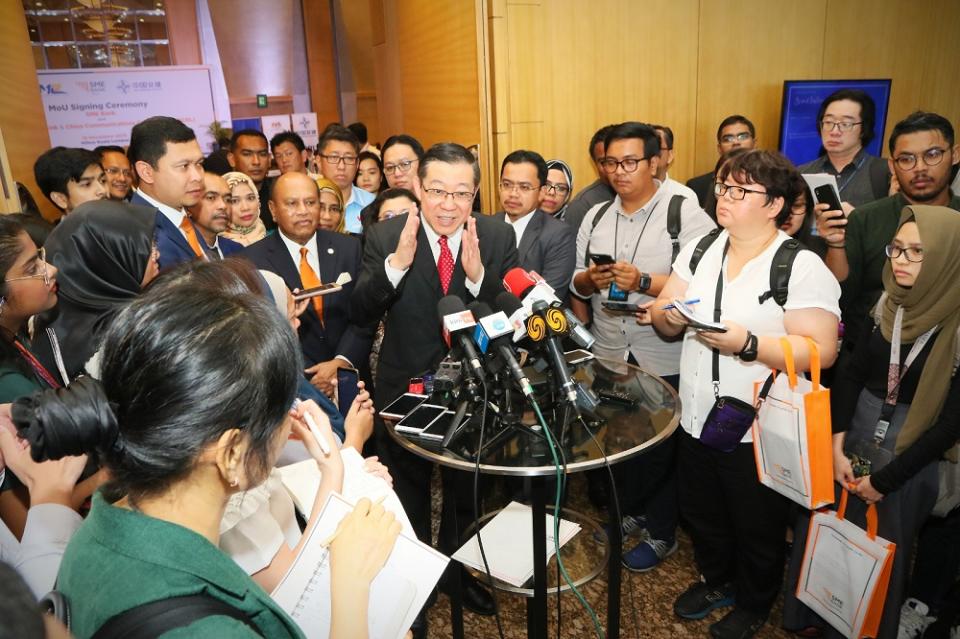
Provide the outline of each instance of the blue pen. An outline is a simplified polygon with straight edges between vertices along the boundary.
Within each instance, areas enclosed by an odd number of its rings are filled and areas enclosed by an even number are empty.
[[[694,299],[687,300],[682,303],[686,304],[695,304],[701,302],[700,298],[692,298]],[[675,308],[675,305],[671,303],[661,308],[661,310],[670,310]]]

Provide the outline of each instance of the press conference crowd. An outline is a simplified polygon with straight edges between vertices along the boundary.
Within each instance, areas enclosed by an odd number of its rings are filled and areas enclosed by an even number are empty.
[[[799,167],[770,147],[775,132],[760,131],[742,114],[718,123],[716,169],[682,184],[669,175],[683,144],[667,125],[631,121],[603,126],[584,144],[597,173],[575,177],[568,162],[522,148],[505,155],[497,182],[499,206],[479,199],[480,167],[472,150],[454,142],[425,147],[405,133],[372,145],[362,124],[326,126],[315,149],[295,134],[239,130],[206,158],[192,129],[172,117],[154,116],[133,126],[128,147],[52,148],[38,156],[35,183],[63,215],[54,226],[44,221],[24,188],[24,212],[0,219],[0,637],[70,636],[35,603],[51,590],[68,603],[73,637],[123,636],[124,624],[151,623],[156,637],[302,637],[302,629],[268,596],[292,564],[320,508],[283,527],[294,505],[275,469],[294,460],[315,459],[322,476],[315,506],[343,487],[342,448],[363,452],[366,470],[392,484],[420,540],[431,543],[431,465],[394,442],[377,414],[446,356],[437,302],[448,296],[495,305],[506,275],[516,268],[543,279],[594,337],[593,355],[638,366],[676,388],[682,407],[676,432],[645,454],[613,467],[613,492],[605,472],[588,476],[588,496],[599,508],[618,495],[623,567],[638,572],[667,570],[682,527],[692,541],[699,580],[672,596],[678,623],[714,615],[710,636],[743,639],[759,634],[782,597],[782,628],[803,637],[842,636],[794,596],[811,513],[759,482],[750,429],[725,442],[714,421],[723,407],[754,405],[754,382],[786,367],[785,340],[800,374],[819,364],[830,398],[835,493],[849,492],[846,518],[862,527],[875,504],[881,537],[897,544],[877,637],[960,637],[960,489],[945,481],[960,434],[960,199],[954,192],[960,153],[950,121],[934,112],[898,113],[883,160],[866,152],[878,120],[873,100],[860,90],[840,90],[823,101],[815,124],[823,145],[819,157]],[[401,525],[381,504],[362,499],[330,540],[331,638],[366,637],[370,585],[394,547]],[[473,475],[444,468],[440,475],[460,529],[473,521]],[[471,614],[494,615],[497,607],[486,583],[452,567],[437,588],[448,591],[453,570],[461,572],[463,605]],[[349,406],[338,406],[338,371],[356,369],[358,391]],[[811,191],[802,174],[828,174],[836,180],[838,202]],[[678,304],[725,326],[724,333],[694,328]],[[429,599],[408,634],[427,638]],[[298,295],[334,281],[343,288],[327,296]]]

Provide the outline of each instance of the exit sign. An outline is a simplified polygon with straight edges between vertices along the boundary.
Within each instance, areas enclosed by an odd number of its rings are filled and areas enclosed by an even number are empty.
[[[268,105],[268,99],[266,94],[257,94],[257,108],[266,108]]]

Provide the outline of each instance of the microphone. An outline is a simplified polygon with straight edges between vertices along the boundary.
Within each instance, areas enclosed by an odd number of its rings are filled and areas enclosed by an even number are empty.
[[[560,309],[552,308],[544,301],[539,300],[532,305],[534,313],[527,321],[527,335],[534,342],[543,342],[545,350],[559,385],[570,404],[576,408],[576,387],[570,375],[560,344],[560,338],[569,331],[565,316]]]
[[[510,337],[514,330],[513,325],[507,316],[503,311],[493,312],[487,304],[479,303],[477,307],[477,313],[479,324],[489,345],[489,352],[496,354],[506,367],[519,386],[523,394],[528,397],[532,396],[533,390],[531,383],[523,372],[515,356]],[[511,295],[505,292],[499,295]]]
[[[503,284],[508,291],[521,300],[528,313],[533,313],[533,303],[541,300],[554,307],[560,307],[570,328],[569,336],[581,348],[589,350],[595,342],[595,338],[589,330],[584,327],[573,313],[567,308],[563,307],[561,302],[547,282],[534,272],[527,272],[520,268],[514,268],[507,272],[503,279]]]
[[[461,353],[478,379],[484,380],[483,370],[479,355],[470,336],[472,329],[476,324],[473,314],[466,308],[462,300],[454,295],[449,295],[440,299],[437,307],[438,313],[442,318],[444,339],[449,347],[457,353]]]

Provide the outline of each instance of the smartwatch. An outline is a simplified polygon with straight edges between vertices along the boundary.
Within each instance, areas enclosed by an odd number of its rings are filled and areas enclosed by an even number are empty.
[[[756,360],[758,356],[758,337],[748,330],[746,341],[743,348],[737,355],[743,362],[752,362]]]
[[[652,283],[652,276],[648,273],[640,272],[640,278],[638,288],[639,293],[646,292],[651,287]]]

